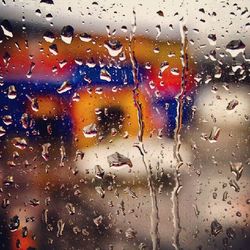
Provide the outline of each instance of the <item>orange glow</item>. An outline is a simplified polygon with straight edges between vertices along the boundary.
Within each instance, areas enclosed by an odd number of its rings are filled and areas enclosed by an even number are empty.
[[[97,137],[90,138],[86,138],[83,134],[83,128],[88,125],[92,123],[97,123],[97,116],[94,109],[101,108],[105,108],[118,107],[123,111],[124,117],[123,115],[124,120],[122,126],[120,137],[124,135],[125,131],[127,131],[129,136],[137,136],[138,132],[138,125],[137,110],[134,104],[133,98],[133,94],[132,89],[127,87],[120,89],[116,92],[112,92],[112,90],[108,88],[103,88],[103,94],[100,95],[96,93],[89,94],[89,93],[83,90],[80,93],[80,101],[72,104],[72,110],[74,129],[75,136],[78,138],[78,145],[84,148],[95,144],[99,141]],[[142,104],[142,109],[144,124],[145,122],[144,135],[147,136],[154,130],[158,124],[158,126],[163,125],[157,120],[152,119],[152,109],[151,102],[150,98],[148,98],[141,92],[139,96],[140,103]],[[114,137],[109,136],[108,139],[114,139]]]
[[[14,250],[25,250],[29,247],[37,248],[37,245],[35,241],[31,238],[32,234],[32,233],[29,229],[29,233],[27,237],[23,237],[22,234],[22,230],[17,230],[19,231],[12,232],[11,235],[11,249]],[[17,240],[20,240],[20,248],[17,248],[16,244]]]
[[[39,110],[36,112],[32,110],[30,101],[28,101],[27,106],[27,112],[38,118],[43,116],[52,117],[56,115],[61,115],[62,113],[62,106],[64,106],[60,104],[59,100],[54,97],[46,96],[41,96],[39,97],[38,98]]]

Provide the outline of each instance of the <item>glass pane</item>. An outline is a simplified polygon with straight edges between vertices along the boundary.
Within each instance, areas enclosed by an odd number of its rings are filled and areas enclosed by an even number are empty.
[[[2,0],[0,4],[0,150],[0,249],[191,249],[249,249],[249,208],[250,202],[249,181],[249,110],[250,13],[248,0],[233,1],[199,0],[118,1],[18,0]]]

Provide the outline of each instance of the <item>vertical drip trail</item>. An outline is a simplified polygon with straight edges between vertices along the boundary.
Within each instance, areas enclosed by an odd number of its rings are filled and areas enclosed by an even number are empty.
[[[181,56],[182,72],[181,85],[180,92],[176,95],[177,107],[176,122],[175,133],[174,138],[175,142],[173,150],[174,156],[176,160],[176,164],[174,174],[175,182],[175,186],[173,190],[171,195],[171,199],[173,204],[172,208],[173,222],[174,227],[173,240],[173,245],[176,250],[181,249],[180,242],[181,225],[180,224],[179,198],[178,196],[180,191],[182,187],[181,182],[181,175],[180,168],[183,163],[182,158],[180,154],[181,140],[180,141],[181,134],[183,106],[183,100],[185,92],[186,80],[186,73],[188,69],[187,58],[187,52],[186,54],[187,46],[187,38],[186,40],[187,33],[187,29],[181,22],[180,26],[181,42]]]
[[[151,213],[150,217],[151,227],[150,232],[152,244],[152,249],[155,250],[159,250],[160,248],[160,238],[158,229],[159,223],[159,218],[158,205],[156,192],[153,179],[153,175],[152,170],[150,164],[148,167],[145,160],[145,154],[142,147],[138,144],[135,144],[135,148],[136,147],[139,149],[146,172],[148,185],[150,194],[151,202]]]
[[[146,164],[145,157],[146,152],[145,152],[143,144],[144,125],[142,109],[142,105],[139,99],[139,91],[138,70],[135,55],[133,49],[132,50],[133,44],[133,40],[135,35],[136,25],[136,14],[133,9],[134,22],[132,26],[132,31],[130,35],[129,44],[129,51],[130,59],[132,66],[132,71],[134,83],[133,95],[133,99],[135,106],[137,110],[139,130],[138,133],[138,141],[140,142],[134,145],[139,149],[146,172],[148,185],[150,194],[151,202],[151,217],[150,215],[151,223],[151,227],[150,232],[152,244],[152,250],[156,250],[160,249],[160,238],[158,229],[159,223],[159,216],[156,191],[154,186],[153,175],[151,167]]]
[[[143,140],[143,138],[144,126],[142,110],[142,106],[139,100],[139,89],[138,72],[137,65],[134,52],[132,48],[133,44],[133,40],[135,35],[136,25],[136,14],[134,10],[133,9],[134,21],[134,22],[132,26],[132,31],[130,35],[129,44],[129,51],[130,59],[132,66],[132,71],[134,83],[133,96],[134,103],[136,107],[138,115],[139,130],[138,135],[138,139],[141,144]]]

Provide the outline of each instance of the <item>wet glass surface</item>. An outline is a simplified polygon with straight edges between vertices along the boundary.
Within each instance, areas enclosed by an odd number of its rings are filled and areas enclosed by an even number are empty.
[[[248,0],[233,1],[229,0],[149,1],[128,1],[2,0],[0,4],[0,228],[0,249],[191,249],[249,249],[250,241],[249,219],[250,203],[249,180],[249,110],[250,13]]]

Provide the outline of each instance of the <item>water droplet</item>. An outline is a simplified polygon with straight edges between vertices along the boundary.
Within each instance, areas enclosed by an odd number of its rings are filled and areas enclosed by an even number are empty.
[[[57,92],[60,94],[64,93],[72,89],[71,83],[68,81],[64,81],[61,86],[57,89]]]
[[[152,68],[150,67],[152,67],[150,62],[146,62],[145,65],[145,69],[149,69],[148,70]]]
[[[38,112],[39,110],[39,106],[38,99],[36,98],[32,98],[31,101],[31,107],[33,111]]]
[[[12,86],[9,86],[8,91],[8,98],[10,99],[14,99],[18,96],[17,95],[16,89],[14,85],[10,85]]]
[[[4,186],[12,186],[10,185],[14,184],[14,177],[12,176],[7,176],[4,180],[3,184],[4,182]]]
[[[43,3],[53,5],[54,4],[53,0],[41,0],[40,3]]]
[[[229,42],[226,46],[226,51],[228,51],[231,55],[232,57],[236,57],[239,53],[243,53],[245,51],[245,47],[246,47],[244,43],[240,40],[233,40]]]
[[[231,171],[236,177],[237,182],[241,177],[243,170],[243,166],[242,162],[238,162],[234,163],[230,162],[231,170]]]
[[[58,49],[56,44],[52,44],[49,46],[49,50],[53,55],[57,55],[58,53]]]
[[[76,150],[75,157],[75,159],[73,160],[77,161],[79,157],[81,160],[82,160],[84,156],[84,152],[83,152],[80,150]]]
[[[213,236],[217,236],[218,234],[222,232],[223,229],[221,224],[215,219],[211,224],[211,233]]]
[[[121,154],[117,152],[116,152],[113,154],[108,156],[107,159],[110,167],[120,167],[125,165],[129,165],[127,166],[132,167],[132,163],[130,159]]]
[[[35,66],[35,63],[33,62],[31,62],[30,67],[26,75],[27,78],[31,78],[32,76],[32,72]]]
[[[198,208],[197,204],[193,204],[194,212],[197,218],[199,216],[200,212]]]
[[[172,75],[178,76],[179,74],[179,69],[177,68],[171,68],[171,71]]]
[[[75,208],[73,204],[71,203],[67,203],[66,206],[67,212],[68,210],[69,215],[71,215],[75,214]]]
[[[39,9],[38,8],[35,12],[36,15],[40,17],[41,15],[41,10]]]
[[[0,137],[4,136],[6,134],[6,130],[1,126],[0,127]]]
[[[11,218],[10,217],[10,221],[9,228],[11,232],[14,232],[19,228],[20,224],[20,220],[18,216],[16,215],[14,216]]]
[[[157,32],[156,39],[160,36],[161,32],[161,27],[162,26],[158,25],[156,27]]]
[[[122,30],[125,34],[127,31],[127,26],[122,26],[121,28],[121,32]]]
[[[106,41],[104,44],[104,46],[108,51],[110,55],[110,56],[114,57],[118,56],[121,52],[123,48],[122,44],[117,40],[108,40],[110,41]]]
[[[161,50],[157,47],[156,46],[153,50],[154,53],[158,54],[160,51]]]
[[[1,27],[5,36],[9,37],[13,37],[12,27],[9,21],[7,20],[3,20],[1,23]]]
[[[61,155],[60,160],[60,166],[64,166],[64,162],[66,158],[66,154],[65,147],[62,145],[60,148],[60,157]]]
[[[94,224],[98,227],[102,224],[103,218],[103,216],[101,215],[93,219]]]
[[[157,10],[157,14],[162,17],[164,17],[164,15],[163,11],[159,10],[158,12]]]
[[[240,191],[240,187],[239,186],[236,182],[236,181],[231,179],[229,182],[229,185],[233,188],[235,192],[239,192]]]
[[[52,21],[53,17],[51,13],[50,13],[46,15],[45,18],[48,22],[51,21]]]
[[[226,108],[228,110],[232,110],[240,103],[235,99],[233,99],[233,100],[229,102]]]
[[[228,192],[226,190],[223,194],[223,196],[222,200],[225,201],[227,200]]]
[[[131,197],[134,198],[138,198],[135,192],[131,190],[131,188],[130,187],[126,187],[123,191],[125,191],[123,192],[127,194]]]
[[[39,205],[40,203],[41,202],[37,199],[34,198],[30,200],[29,203],[31,206],[35,207]]]
[[[79,102],[80,100],[80,95],[78,93],[74,93],[72,99],[74,102]]]
[[[208,40],[210,44],[210,45],[215,46],[216,44],[216,39],[217,41],[216,34],[209,34],[208,36]]]
[[[20,149],[22,150],[26,149],[27,145],[27,143],[25,139],[18,137],[14,138],[13,138],[12,142],[15,147]]]
[[[111,80],[111,76],[107,70],[105,69],[101,69],[100,74],[100,79],[103,80],[110,82]]]
[[[162,73],[169,67],[169,63],[167,61],[163,61],[160,66],[160,72]]]
[[[47,161],[49,160],[49,149],[51,146],[51,144],[50,143],[46,143],[42,145],[42,156],[46,162]]]
[[[11,58],[10,54],[7,52],[5,52],[3,56],[3,60],[5,65],[7,66],[8,65]]]
[[[79,36],[79,37],[81,41],[86,42],[90,42],[92,39],[91,35],[87,34],[88,33],[84,33]]]
[[[226,233],[228,237],[228,238],[233,239],[235,239],[236,235],[236,233],[233,228],[229,227],[226,231]]]
[[[208,138],[208,140],[210,143],[214,143],[217,142],[219,136],[220,130],[221,129],[215,126],[212,128],[212,129]]]
[[[57,237],[59,237],[63,235],[63,232],[65,224],[62,220],[63,219],[59,219],[57,222]]]
[[[22,237],[24,238],[28,236],[28,229],[25,225],[22,229]]]
[[[62,41],[66,43],[66,44],[70,44],[72,41],[74,33],[74,28],[72,26],[68,25],[66,26],[64,26],[61,32],[61,37]]]
[[[12,116],[10,115],[5,115],[3,118],[3,123],[8,126],[12,124],[13,122]]]
[[[95,89],[95,93],[101,95],[103,92],[103,88],[102,87],[98,87]]]
[[[95,187],[96,192],[100,195],[101,198],[104,198],[105,196],[105,192],[101,186],[96,186],[98,187]]]
[[[100,165],[96,165],[95,168],[95,174],[96,178],[101,179],[103,179],[105,173],[103,169],[102,169]]]
[[[46,42],[53,43],[55,39],[55,37],[53,33],[54,32],[48,31],[46,31],[43,36],[43,38]]]
[[[134,228],[130,228],[132,227],[128,228],[125,232],[125,235],[127,239],[134,239],[135,238],[137,233]]]
[[[97,128],[96,124],[92,123],[93,124],[90,124],[84,127],[83,129],[83,133],[86,138],[91,138],[96,136],[97,134]]]

